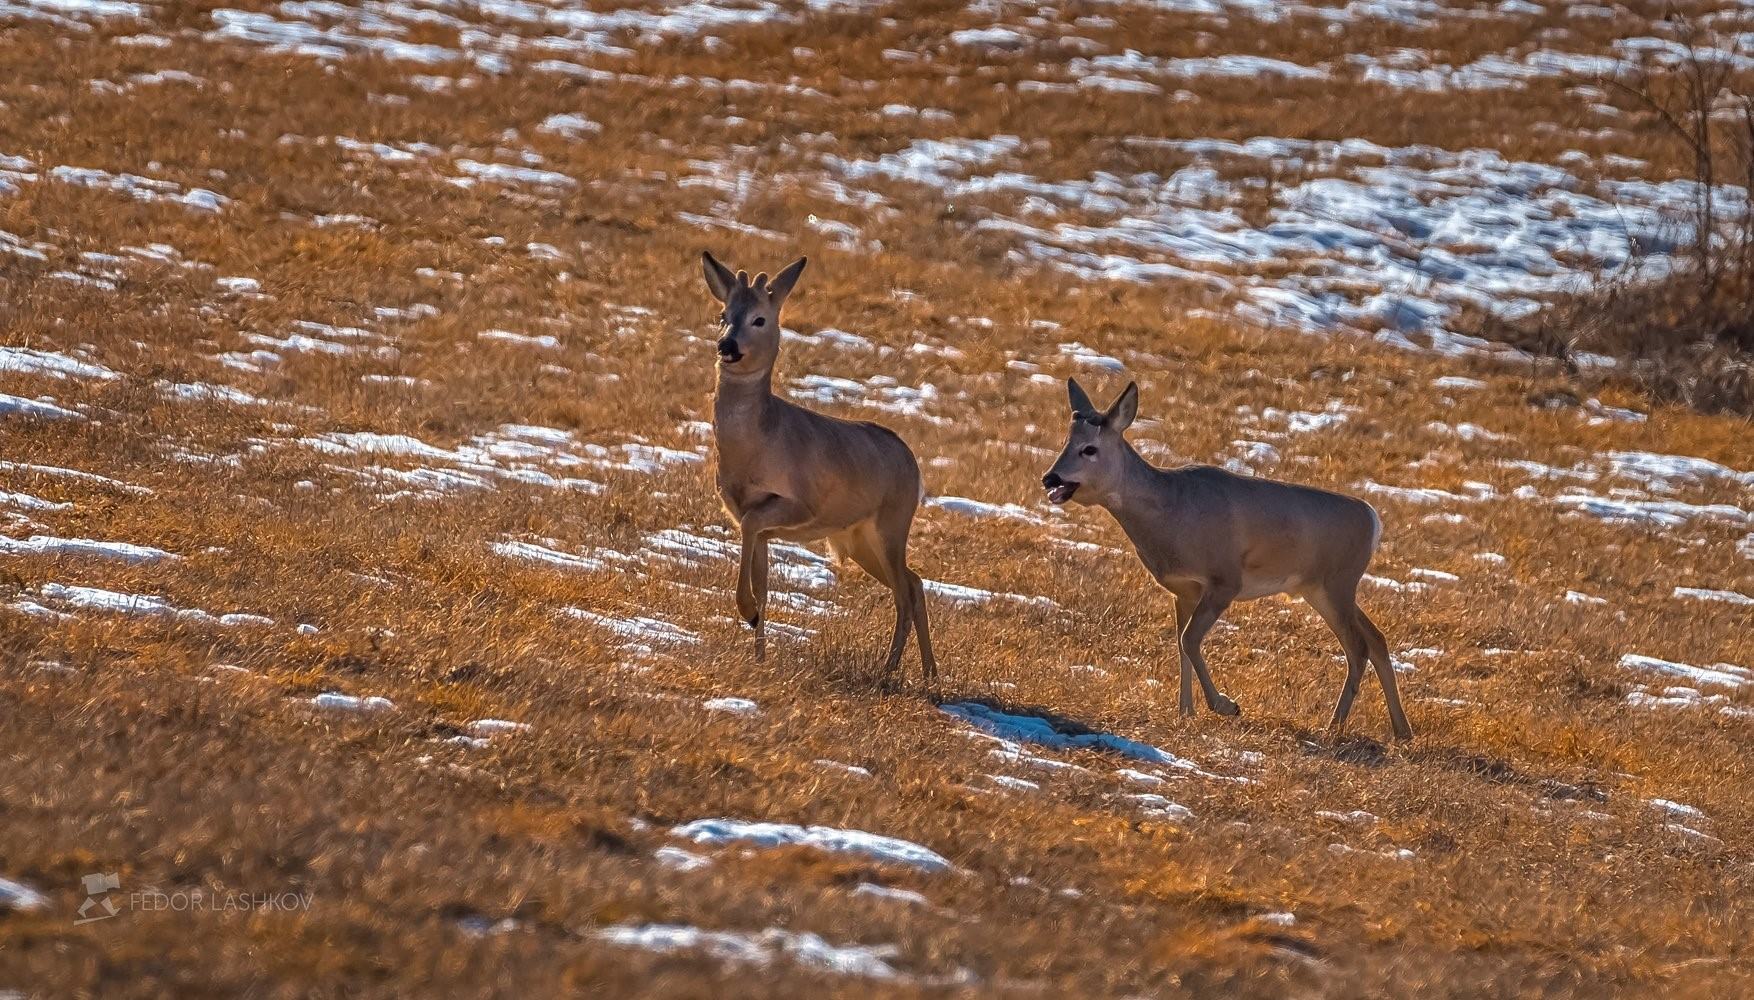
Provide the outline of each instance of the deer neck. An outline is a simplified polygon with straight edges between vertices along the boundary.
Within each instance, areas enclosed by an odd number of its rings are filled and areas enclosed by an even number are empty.
[[[762,372],[743,375],[731,374],[720,369],[714,401],[714,424],[720,434],[749,434],[759,428],[766,410],[773,400],[772,385],[773,374],[770,368]]]
[[[1134,524],[1143,526],[1160,518],[1165,501],[1173,501],[1172,491],[1168,490],[1168,473],[1153,466],[1135,451],[1129,443],[1123,440],[1121,444],[1123,451],[1122,470],[1115,485],[1104,498],[1104,505],[1131,536]]]

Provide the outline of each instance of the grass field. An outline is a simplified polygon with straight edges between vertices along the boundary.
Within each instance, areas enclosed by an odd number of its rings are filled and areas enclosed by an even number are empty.
[[[1744,996],[1754,978],[1754,439],[1748,419],[1657,404],[1610,358],[1570,374],[1464,332],[1479,312],[1520,315],[1602,273],[1658,268],[1686,238],[1687,152],[1589,78],[1628,61],[1676,58],[1664,5],[1389,0],[1334,6],[1215,0],[1052,4],[762,0],[589,7],[580,0],[388,0],[367,4],[0,0],[0,908],[0,989],[31,997],[471,995]],[[1306,605],[1277,598],[1236,605],[1205,650],[1240,719],[1177,715],[1173,610],[1106,513],[1047,506],[1038,481],[1064,441],[1068,374],[1105,401],[1137,379],[1143,405],[1130,439],[1156,463],[1205,462],[1361,495],[1381,511],[1385,535],[1361,601],[1389,637],[1416,741],[1391,744],[1379,689],[1367,679],[1345,739],[1322,732],[1345,671],[1338,643]],[[878,670],[893,611],[882,586],[804,549],[778,553],[770,656],[759,664],[734,613],[735,535],[711,484],[715,315],[698,266],[703,248],[754,273],[809,253],[775,384],[797,401],[895,428],[919,456],[931,498],[913,527],[912,564],[927,579],[941,679],[926,691],[911,650],[896,678]],[[1732,4],[1688,8],[1722,32],[1749,31]]]

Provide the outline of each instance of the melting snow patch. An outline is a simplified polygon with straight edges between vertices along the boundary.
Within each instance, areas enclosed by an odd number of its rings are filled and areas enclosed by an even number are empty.
[[[0,876],[0,911],[30,912],[47,908],[48,900],[40,893],[26,885]]]
[[[793,384],[800,398],[830,406],[854,404],[914,418],[937,425],[948,425],[950,419],[930,413],[927,407],[940,399],[938,388],[928,382],[916,387],[902,385],[890,376],[874,376],[862,382],[844,378],[819,375],[807,375],[794,380]]]
[[[1675,823],[1665,824],[1665,829],[1684,836],[1700,843],[1713,846],[1721,846],[1721,839],[1683,824]]]
[[[1726,603],[1738,605],[1754,605],[1754,598],[1737,592],[1722,590],[1676,587],[1673,592],[1673,597]]]
[[[594,494],[604,491],[602,484],[587,479],[556,476],[542,466],[573,467],[594,463],[585,456],[608,452],[599,445],[578,445],[569,432],[543,427],[504,425],[492,432],[475,437],[453,449],[440,448],[408,435],[369,432],[329,433],[298,440],[294,443],[335,455],[390,455],[451,464],[457,468],[417,468],[410,470],[373,466],[362,469],[333,468],[374,484],[380,483],[410,487],[388,495],[386,499],[416,496],[431,498],[465,489],[491,489],[494,479],[549,487],[572,489]]]
[[[9,506],[21,509],[45,511],[64,510],[71,507],[71,503],[49,501],[24,493],[0,491],[0,505]]]
[[[0,417],[13,416],[22,416],[45,420],[58,419],[84,419],[79,413],[43,400],[35,400],[0,392]]]
[[[868,882],[861,882],[852,891],[852,895],[871,897],[920,905],[929,905],[929,900],[921,893],[911,890],[880,885]]]
[[[543,349],[555,349],[561,347],[559,339],[551,335],[529,335],[512,331],[496,329],[489,329],[478,334],[478,339],[505,343],[517,346],[525,346]]]
[[[220,212],[230,199],[204,188],[184,189],[173,182],[126,173],[115,174],[99,169],[68,166],[56,166],[47,170],[44,176],[51,180],[81,187],[106,190],[128,195],[139,201],[175,203],[192,210],[214,213]]]
[[[635,442],[610,447],[594,444],[585,445],[584,450],[600,468],[648,474],[655,474],[677,465],[699,464],[705,461],[704,454]]]
[[[559,135],[572,140],[598,134],[602,131],[602,126],[580,114],[551,114],[537,126],[537,131]]]
[[[0,347],[0,372],[42,375],[60,379],[71,377],[107,380],[119,377],[116,372],[103,366],[79,360],[64,354],[19,347]]]
[[[239,405],[269,406],[272,402],[232,387],[205,383],[177,383],[161,382],[158,387],[168,398],[194,402],[218,402]]]
[[[1417,505],[1463,504],[1475,502],[1479,497],[1468,496],[1434,488],[1415,488],[1390,486],[1367,480],[1359,487],[1366,493]]]
[[[1352,413],[1358,412],[1358,408],[1347,405],[1339,400],[1330,400],[1321,411],[1287,411],[1270,407],[1260,411],[1258,420],[1266,423],[1283,424],[1288,432],[1295,434],[1311,433],[1340,426],[1346,422]]]
[[[1192,810],[1161,795],[1146,793],[1128,794],[1126,798],[1141,807],[1143,811],[1157,817],[1182,822],[1191,821],[1196,818]]]
[[[1713,685],[1737,689],[1754,682],[1754,672],[1745,668],[1725,663],[1714,664],[1711,668],[1704,668],[1642,655],[1629,653],[1622,656],[1618,664],[1623,668],[1648,671],[1684,679],[1698,685]]]
[[[990,207],[969,217],[973,229],[1008,236],[1018,245],[1012,256],[1086,277],[1142,282],[1187,281],[1236,293],[1243,318],[1323,334],[1342,328],[1371,332],[1386,345],[1444,355],[1520,355],[1514,348],[1447,331],[1442,324],[1467,305],[1516,317],[1539,308],[1539,297],[1574,284],[1583,271],[1629,264],[1632,245],[1653,248],[1644,266],[1660,270],[1677,243],[1675,219],[1697,195],[1692,183],[1581,177],[1550,163],[1511,160],[1495,149],[1446,150],[1428,146],[1387,147],[1356,139],[1337,142],[1264,137],[1245,140],[1137,138],[1128,144],[1172,154],[1181,168],[1119,176],[1106,170],[1062,181],[1037,178],[1027,168],[1051,155],[1044,145],[1003,134],[986,138],[923,139],[869,161],[824,157],[827,169],[859,187],[845,197],[871,194],[865,184],[876,179],[928,186],[950,202],[978,197]],[[1109,72],[1321,75],[1328,69],[1233,56],[1169,61],[1115,54],[1076,63],[1084,78],[1057,87],[1104,86],[1156,92],[1157,84]],[[1268,170],[1294,164],[1307,177],[1276,189],[1264,221],[1249,209]],[[1356,3],[1334,8],[1295,7],[1334,15],[1358,7],[1403,6]],[[1725,201],[1745,204],[1743,191],[1725,186]]]
[[[906,840],[854,830],[829,827],[746,821],[720,818],[699,820],[674,828],[672,834],[697,843],[718,846],[734,843],[744,843],[759,847],[803,846],[830,853],[852,854],[883,862],[909,866],[930,872],[948,871],[954,869],[949,861],[927,848]]]
[[[848,764],[830,759],[818,759],[812,762],[819,766],[843,771],[847,773],[867,778],[871,777],[871,772],[866,768],[861,766]]]
[[[0,555],[15,555],[91,556],[111,559],[127,563],[139,563],[178,558],[175,554],[153,547],[121,542],[110,542],[76,538],[60,538],[52,536],[36,535],[24,540],[0,537]]]
[[[1676,481],[1695,483],[1715,479],[1723,479],[1754,487],[1754,472],[1741,472],[1716,462],[1693,457],[1634,451],[1608,452],[1605,456],[1614,474],[1644,483],[1654,481],[1664,483]]]
[[[1410,593],[1423,593],[1432,589],[1430,584],[1415,582],[1404,582],[1372,574],[1366,574],[1361,578],[1366,582],[1397,592]]]
[[[1704,694],[1696,688],[1685,686],[1667,686],[1655,695],[1640,684],[1626,694],[1625,703],[1631,707],[1653,710],[1668,709],[1683,709],[1690,710],[1715,708],[1719,714],[1732,718],[1754,718],[1754,709],[1731,704],[1729,698],[1720,694]]]
[[[887,962],[899,952],[894,946],[833,946],[815,934],[772,928],[758,932],[709,931],[686,925],[647,924],[614,926],[594,931],[591,936],[608,943],[660,953],[699,952],[726,962],[766,967],[781,959],[833,974],[884,980],[900,979],[900,973]]]
[[[744,715],[752,715],[760,713],[757,702],[746,698],[736,697],[721,697],[706,700],[702,702],[702,707],[710,711],[721,712]]]
[[[221,624],[232,624],[237,616],[216,617],[203,610],[176,608],[163,598],[149,595],[130,594],[92,587],[46,583],[39,589],[44,598],[61,601],[73,607],[130,614],[153,616],[165,616]]]
[[[618,618],[574,607],[563,608],[566,614],[595,624],[625,638],[647,642],[697,644],[702,641],[698,634],[661,619],[637,616],[626,618]]]
[[[782,338],[788,342],[825,345],[846,349],[869,351],[878,350],[877,345],[867,338],[854,333],[833,328],[824,328],[808,335],[788,330],[782,330]]]
[[[611,563],[601,558],[564,552],[537,543],[513,540],[491,543],[490,548],[494,553],[508,559],[543,563],[569,569],[585,571],[599,571],[611,568]]]
[[[1489,384],[1481,380],[1462,376],[1443,376],[1433,380],[1431,384],[1435,388],[1447,390],[1467,390],[1484,389]]]
[[[1649,805],[1670,815],[1695,820],[1706,820],[1706,814],[1701,810],[1695,807],[1663,798],[1654,798],[1649,801]]]
[[[473,721],[468,724],[468,730],[478,736],[488,736],[526,731],[530,729],[529,724],[513,721],[490,718],[486,718]]]
[[[712,865],[712,860],[703,855],[673,846],[664,846],[655,851],[653,856],[655,860],[666,867],[679,871],[693,871]]]
[[[1046,597],[989,591],[972,587],[938,581],[924,580],[924,587],[927,592],[956,604],[973,606],[986,605],[1002,600],[1046,611],[1059,611],[1059,604]]]
[[[1114,373],[1123,373],[1126,368],[1125,363],[1117,358],[1099,353],[1081,343],[1073,342],[1058,345],[1060,354],[1081,366],[1090,369]]]
[[[540,187],[573,187],[578,184],[572,177],[558,172],[502,163],[485,163],[469,159],[458,159],[456,163],[457,168],[470,177],[504,185],[525,184]]]
[[[955,496],[931,497],[925,502],[926,506],[949,511],[971,517],[1007,519],[1035,525],[1043,524],[1043,518],[1029,509],[1014,503],[997,504]]]
[[[1560,506],[1616,523],[1639,523],[1668,528],[1680,527],[1695,519],[1716,520],[1738,525],[1754,522],[1754,516],[1736,506],[1727,504],[1695,504],[1673,501],[1616,499],[1585,493],[1570,493],[1554,497],[1553,502]]]
[[[1010,28],[995,25],[983,28],[971,28],[954,31],[948,36],[951,42],[959,46],[1008,50],[1022,48],[1034,41],[1031,37]]]
[[[368,713],[389,710],[396,706],[389,699],[377,696],[361,697],[332,692],[317,694],[310,699],[310,704],[319,708],[351,712]]]
[[[1364,826],[1374,824],[1378,818],[1373,814],[1363,810],[1355,810],[1345,813],[1326,810],[1319,810],[1314,814],[1318,817],[1350,825],[1357,825]]]

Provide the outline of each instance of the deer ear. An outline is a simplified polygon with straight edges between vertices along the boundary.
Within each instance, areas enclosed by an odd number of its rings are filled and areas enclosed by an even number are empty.
[[[801,257],[780,271],[772,280],[769,287],[771,301],[777,310],[792,290],[807,264],[807,257]]]
[[[1128,386],[1105,414],[1104,422],[1118,433],[1126,430],[1136,417],[1139,391],[1136,382],[1129,382]]]
[[[1076,379],[1072,377],[1067,383],[1069,402],[1073,413],[1095,416],[1099,411],[1086,392]]]
[[[731,271],[713,257],[709,251],[703,251],[702,257],[705,280],[711,294],[722,303],[727,302],[735,283],[735,278]]]

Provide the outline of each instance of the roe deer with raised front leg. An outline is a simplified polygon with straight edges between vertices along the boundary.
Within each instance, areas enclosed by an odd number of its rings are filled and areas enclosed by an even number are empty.
[[[1386,640],[1356,602],[1356,589],[1374,553],[1382,528],[1375,510],[1364,501],[1324,490],[1239,475],[1208,465],[1159,470],[1142,458],[1122,436],[1137,413],[1138,389],[1132,382],[1106,412],[1098,409],[1075,380],[1068,381],[1072,426],[1064,451],[1042,480],[1050,502],[1099,505],[1114,515],[1153,578],[1174,595],[1180,653],[1180,712],[1193,715],[1192,677],[1197,677],[1208,707],[1222,716],[1239,714],[1236,704],[1216,689],[1200,650],[1203,639],[1231,602],[1285,593],[1298,595],[1315,608],[1341,641],[1348,663],[1347,677],[1328,727],[1334,736],[1342,733],[1368,658],[1382,687],[1394,736],[1405,741],[1413,736],[1401,706]]]
[[[781,341],[780,309],[807,264],[799,258],[774,276],[733,273],[709,253],[703,253],[705,280],[712,295],[724,306],[718,324],[718,379],[713,414],[718,487],[726,508],[741,530],[741,558],[736,592],[738,615],[755,629],[757,659],[765,657],[765,607],[768,594],[768,540],[804,542],[826,539],[837,553],[850,558],[894,593],[896,621],[884,671],[894,673],[904,651],[910,626],[917,633],[924,677],[929,684],[936,676],[922,581],[907,565],[908,533],[922,495],[922,478],[914,455],[896,433],[874,423],[839,419],[803,408],[772,394],[773,372]]]

